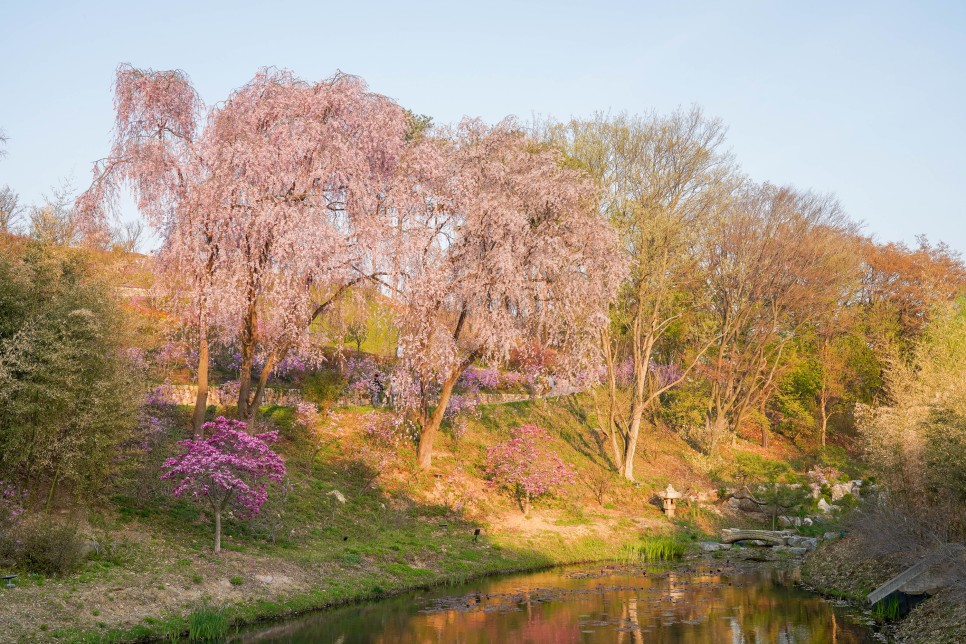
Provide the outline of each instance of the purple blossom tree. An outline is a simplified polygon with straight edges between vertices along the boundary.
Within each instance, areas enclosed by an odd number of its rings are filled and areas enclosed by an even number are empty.
[[[576,474],[572,467],[563,462],[545,443],[551,439],[547,431],[533,424],[528,424],[511,430],[511,440],[493,446],[487,451],[486,472],[493,485],[509,490],[515,495],[524,514],[528,513],[533,498],[556,493],[565,485],[574,482]]]
[[[267,480],[281,482],[286,472],[283,459],[268,446],[279,438],[276,431],[251,436],[246,431],[246,423],[219,417],[215,421],[205,423],[203,429],[209,435],[207,439],[200,436],[179,442],[182,453],[165,461],[162,467],[165,471],[160,479],[176,481],[172,494],[178,497],[187,495],[197,502],[210,504],[215,518],[215,553],[221,551],[221,513],[229,506],[237,507],[242,517],[256,516],[267,497]]]

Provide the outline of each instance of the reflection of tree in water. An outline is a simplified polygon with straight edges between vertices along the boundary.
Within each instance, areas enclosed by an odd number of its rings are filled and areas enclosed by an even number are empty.
[[[334,641],[340,634],[347,634],[346,642],[462,642],[469,644],[488,642],[620,642],[624,644],[658,643],[750,642],[830,642],[852,644],[871,640],[869,634],[836,616],[830,604],[792,585],[795,572],[716,563],[712,565],[638,568],[618,565],[563,571],[558,570],[477,582],[459,594],[434,591],[424,600],[408,596],[321,614],[293,627],[289,641]]]

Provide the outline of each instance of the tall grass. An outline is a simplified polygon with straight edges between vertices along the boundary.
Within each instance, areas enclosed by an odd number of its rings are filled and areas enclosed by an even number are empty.
[[[226,615],[218,609],[208,606],[203,606],[190,614],[188,618],[188,641],[193,642],[205,642],[222,641],[226,639],[229,631],[229,624]]]
[[[889,622],[895,622],[901,617],[901,603],[898,595],[892,595],[874,604],[872,611],[872,616],[878,623]]]
[[[629,562],[644,561],[664,561],[681,559],[687,550],[686,542],[672,536],[644,536],[640,542],[625,545],[620,554],[621,561]]]

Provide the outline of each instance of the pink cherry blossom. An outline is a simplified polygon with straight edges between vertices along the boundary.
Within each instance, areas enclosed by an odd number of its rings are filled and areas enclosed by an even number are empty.
[[[555,350],[559,370],[575,369],[592,358],[597,330],[607,322],[607,305],[619,282],[622,268],[616,234],[597,209],[595,187],[582,173],[567,167],[558,152],[532,141],[512,119],[490,127],[477,120],[466,120],[453,130],[440,130],[415,146],[406,159],[421,197],[396,207],[398,234],[391,239],[405,250],[394,254],[390,280],[400,330],[401,368],[406,373],[393,379],[394,401],[420,428],[418,461],[423,469],[430,467],[433,442],[461,374],[478,359],[492,364],[505,361],[516,348],[535,344]]]

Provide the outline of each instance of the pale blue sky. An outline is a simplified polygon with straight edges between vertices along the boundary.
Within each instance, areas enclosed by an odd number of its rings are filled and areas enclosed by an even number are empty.
[[[30,203],[67,176],[79,187],[89,180],[89,164],[107,151],[112,120],[111,82],[117,64],[186,70],[207,102],[219,101],[263,66],[287,67],[309,81],[326,77],[338,69],[363,76],[374,89],[441,123],[476,114],[492,122],[510,113],[527,120],[535,113],[563,118],[600,110],[665,111],[694,102],[729,124],[729,144],[750,176],[837,194],[850,214],[881,239],[911,241],[919,232],[966,251],[966,2],[682,1],[508,2],[186,2],[55,2],[2,0],[0,7],[0,127],[12,138],[0,163],[0,184],[9,183]]]

